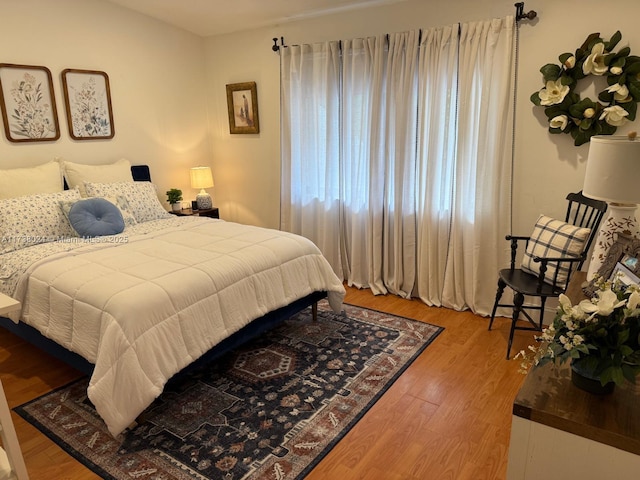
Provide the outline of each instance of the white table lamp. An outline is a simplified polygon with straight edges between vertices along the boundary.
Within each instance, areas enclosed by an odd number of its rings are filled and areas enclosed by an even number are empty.
[[[213,207],[211,196],[204,190],[207,188],[212,188],[214,184],[210,167],[198,166],[200,167],[194,167],[190,169],[190,175],[191,187],[200,190],[196,197],[197,206],[199,210],[210,209]]]
[[[617,233],[624,233],[638,238],[638,224],[635,217],[635,212],[640,201],[640,142],[634,132],[626,136],[595,136],[591,137],[583,190],[583,194],[588,197],[608,202],[608,214],[601,224],[599,232],[595,242],[593,252],[588,271],[587,280],[591,280],[601,267],[609,249],[617,239]]]

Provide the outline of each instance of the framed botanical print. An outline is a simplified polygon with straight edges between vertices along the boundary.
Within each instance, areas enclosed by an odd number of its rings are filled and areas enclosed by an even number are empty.
[[[0,99],[5,135],[10,142],[36,142],[57,140],[60,136],[57,112],[53,90],[52,78],[50,70],[43,66],[34,66],[0,63]]]
[[[243,83],[231,84],[226,85],[230,134],[242,134],[259,133],[258,101],[257,100],[257,87],[255,82],[247,82]]]
[[[107,74],[101,71],[66,69],[62,73],[63,90],[69,133],[73,139],[80,140],[110,139],[115,135],[111,102],[109,79]]]

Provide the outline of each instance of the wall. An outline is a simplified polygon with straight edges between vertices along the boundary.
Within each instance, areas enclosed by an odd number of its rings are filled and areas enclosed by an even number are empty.
[[[217,203],[227,219],[277,228],[279,224],[280,149],[279,144],[279,57],[271,49],[273,37],[284,36],[286,45],[359,37],[423,27],[441,26],[458,21],[471,21],[515,14],[513,3],[495,0],[462,0],[454,2],[413,0],[382,7],[374,7],[314,18],[246,32],[208,38],[206,42],[206,58]],[[529,95],[543,86],[539,69],[543,64],[556,62],[559,54],[577,49],[591,32],[600,32],[606,40],[618,29],[623,33],[622,44],[629,44],[634,55],[640,55],[640,30],[636,27],[640,5],[636,0],[621,0],[610,6],[594,0],[526,1],[525,11],[536,10],[539,17],[532,22],[522,22],[520,29],[520,59],[517,97],[514,184],[514,233],[527,233],[540,213],[559,216],[564,214],[566,192],[581,190],[588,146],[574,147],[569,135],[550,135],[542,109],[530,103]],[[226,108],[225,84],[256,80],[258,87],[261,133],[256,135],[229,135]],[[583,79],[592,100],[603,86],[598,82]],[[639,127],[637,122],[619,129],[619,134]]]
[[[195,198],[196,191],[190,188],[188,168],[199,164],[211,165],[210,144],[207,128],[206,106],[202,100],[205,88],[204,42],[202,38],[107,2],[92,0],[3,0],[0,4],[0,62],[48,67],[52,74],[61,133],[60,139],[56,141],[20,144],[9,142],[2,132],[0,136],[0,169],[35,165],[59,157],[72,161],[90,164],[106,163],[125,157],[134,164],[149,163],[154,181],[158,186],[160,200],[166,201],[165,191],[172,187],[182,188],[186,201]],[[74,141],[68,133],[60,73],[65,68],[104,70],[109,76],[116,137],[110,140]]]

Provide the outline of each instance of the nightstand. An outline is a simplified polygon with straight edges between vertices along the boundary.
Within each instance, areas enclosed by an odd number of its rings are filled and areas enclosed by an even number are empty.
[[[169,213],[173,214],[177,216],[199,216],[206,217],[215,218],[219,219],[219,211],[218,207],[212,207],[214,208],[201,210],[184,209],[180,211],[170,211]]]

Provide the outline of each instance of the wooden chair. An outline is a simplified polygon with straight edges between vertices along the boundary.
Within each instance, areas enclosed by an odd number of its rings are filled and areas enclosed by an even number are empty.
[[[509,359],[515,330],[542,330],[546,298],[557,297],[564,292],[573,272],[581,269],[607,207],[606,202],[590,199],[579,193],[569,193],[566,198],[568,202],[565,223],[577,227],[588,228],[590,231],[580,252],[569,254],[554,254],[554,248],[544,250],[550,253],[544,256],[532,254],[529,248],[532,236],[519,236],[507,235],[505,239],[511,242],[511,255],[510,268],[500,270],[497,291],[489,325],[490,331],[498,307],[512,307],[512,319],[506,358]],[[533,264],[539,264],[539,273],[535,274],[521,266],[516,269],[516,258],[519,241],[524,241]],[[506,286],[514,290],[513,303],[509,304],[499,303]],[[525,297],[539,297],[540,305],[524,305]],[[521,312],[530,325],[525,326],[517,325]],[[539,310],[538,322],[534,321],[528,310]]]

